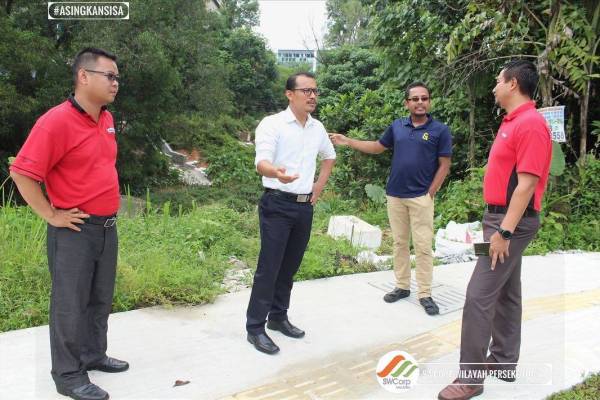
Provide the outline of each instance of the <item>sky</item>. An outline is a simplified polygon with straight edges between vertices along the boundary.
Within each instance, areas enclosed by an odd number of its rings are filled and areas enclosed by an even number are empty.
[[[318,47],[322,47],[323,37],[326,31],[326,13],[325,0],[259,0],[260,12],[260,25],[255,30],[265,37],[270,48],[275,52],[279,49],[316,49],[314,37],[316,35],[318,42]]]

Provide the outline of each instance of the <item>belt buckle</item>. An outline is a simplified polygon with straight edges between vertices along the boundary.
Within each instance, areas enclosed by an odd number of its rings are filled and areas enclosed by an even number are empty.
[[[108,228],[113,227],[116,223],[116,217],[112,217],[108,219],[107,219],[104,224],[104,228]]]
[[[309,201],[310,197],[311,196],[307,194],[303,194],[301,195],[297,195],[296,200],[296,202],[300,202],[304,203]]]

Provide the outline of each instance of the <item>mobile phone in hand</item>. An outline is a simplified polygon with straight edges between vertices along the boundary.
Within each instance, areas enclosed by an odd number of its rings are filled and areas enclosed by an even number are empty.
[[[473,243],[474,249],[474,254],[478,256],[489,256],[490,244],[490,242],[481,242],[477,243]]]

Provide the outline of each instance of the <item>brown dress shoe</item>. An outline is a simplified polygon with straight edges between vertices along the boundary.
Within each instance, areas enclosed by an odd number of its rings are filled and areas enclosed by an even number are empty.
[[[483,393],[483,385],[476,385],[460,384],[457,378],[452,385],[449,385],[441,391],[438,395],[438,400],[467,400],[479,395]]]

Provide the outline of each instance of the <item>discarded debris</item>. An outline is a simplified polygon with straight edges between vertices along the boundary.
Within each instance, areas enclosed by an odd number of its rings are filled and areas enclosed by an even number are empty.
[[[176,380],[174,385],[172,386],[174,387],[186,385],[190,383],[190,381],[186,380]]]

